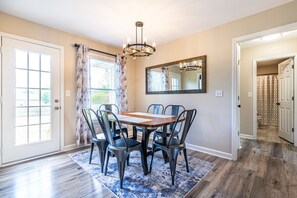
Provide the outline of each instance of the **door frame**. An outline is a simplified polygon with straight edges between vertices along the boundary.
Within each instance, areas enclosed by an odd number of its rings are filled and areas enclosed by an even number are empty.
[[[58,152],[59,152],[63,151],[65,146],[64,145],[64,46],[53,44],[38,40],[28,38],[8,33],[2,32],[0,30],[0,84],[0,115],[0,167],[3,166],[2,161],[2,155],[3,151],[2,142],[3,141],[2,136],[3,136],[2,131],[3,131],[2,127],[2,48],[2,38],[3,36],[8,37],[13,39],[40,45],[53,48],[60,50],[60,103],[60,124],[59,122],[60,128],[60,147]],[[32,159],[39,158],[42,156],[37,156],[39,157],[34,157],[7,164],[5,164],[5,166],[29,160]],[[50,154],[44,154],[46,155],[41,155],[43,156],[52,155]]]
[[[291,53],[289,54],[281,54],[273,56],[254,59],[253,60],[253,81],[252,79],[253,87],[253,139],[257,139],[257,62],[262,61],[266,61],[279,59],[288,58],[294,58],[294,64],[296,63],[297,59],[297,53]],[[293,72],[294,76],[293,82],[294,88],[293,90],[295,94],[296,92],[296,79],[297,73],[294,68]],[[297,109],[295,107],[295,100],[293,101],[294,109],[294,128],[296,128],[297,119],[296,118],[296,113],[295,113]],[[295,143],[296,141],[295,134],[294,136],[294,146],[297,146]]]
[[[238,156],[238,152],[240,139],[237,128],[237,122],[240,118],[237,114],[237,96],[240,96],[240,93],[237,93],[237,88],[240,82],[238,82],[237,77],[237,71],[238,73],[237,66],[238,61],[237,54],[237,44],[246,41],[254,39],[259,38],[266,35],[295,30],[297,29],[297,23],[292,23],[290,24],[258,32],[243,36],[235,38],[232,39],[232,85],[231,118],[231,136],[232,140],[231,145],[231,150],[232,160],[237,160]],[[295,104],[294,107],[294,126],[297,126],[297,108]],[[295,80],[294,83],[294,92],[297,93],[297,80]],[[294,135],[294,146],[297,146],[297,135]],[[294,71],[294,79],[295,77],[296,79],[297,75],[296,69]],[[295,59],[296,61],[296,57],[295,55]]]

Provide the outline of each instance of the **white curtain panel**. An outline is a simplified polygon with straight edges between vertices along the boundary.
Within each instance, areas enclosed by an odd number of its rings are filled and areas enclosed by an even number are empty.
[[[278,107],[276,104],[278,101],[278,82],[277,75],[265,75],[261,76],[257,76],[257,107],[258,113],[261,117],[261,124],[264,125],[274,126],[278,126]]]
[[[128,110],[128,105],[127,86],[127,80],[126,61],[127,60],[126,56],[118,54],[116,58],[116,101],[119,108],[120,112],[127,112]]]
[[[85,145],[89,143],[91,139],[91,135],[89,131],[88,126],[82,113],[82,109],[84,108],[88,108],[89,106],[88,85],[88,53],[89,49],[88,46],[87,46],[80,44],[77,50],[77,55],[76,76],[77,95],[76,98],[76,143],[78,146],[81,145]]]
[[[162,81],[164,82],[162,82],[164,90],[163,88],[164,92],[165,91],[169,90],[169,82],[168,78],[169,80],[169,75],[168,68],[166,67],[162,67],[162,75],[163,73],[162,77],[163,75]]]

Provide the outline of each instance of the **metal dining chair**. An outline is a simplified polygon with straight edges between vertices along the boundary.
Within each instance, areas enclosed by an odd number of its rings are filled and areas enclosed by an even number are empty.
[[[99,121],[98,117],[95,111],[91,109],[86,108],[81,110],[85,119],[87,123],[89,128],[92,135],[91,152],[90,150],[89,164],[91,164],[93,151],[95,144],[98,148],[99,152],[99,158],[101,166],[101,172],[103,172],[104,161],[105,159],[105,154],[108,142],[107,142],[103,133],[102,126]],[[120,137],[118,134],[112,133],[112,138],[115,139],[119,139]]]
[[[107,150],[105,158],[105,174],[106,176],[109,159],[110,154],[114,154],[117,160],[119,174],[120,182],[120,187],[122,190],[125,167],[125,163],[128,159],[129,156],[131,152],[135,151],[139,151],[141,155],[141,160],[143,169],[144,171],[144,157],[141,143],[134,139],[130,139],[124,136],[126,135],[123,132],[119,121],[115,114],[110,111],[104,110],[98,110],[98,113],[100,113],[100,118],[103,125],[103,132],[108,142]],[[120,134],[122,138],[121,139],[113,140],[110,125],[110,120],[112,120],[119,128]]]
[[[166,138],[166,142],[162,139],[156,139],[153,143],[152,152],[152,156],[150,166],[150,173],[152,170],[152,166],[154,157],[154,153],[159,150],[165,151],[168,156],[169,160],[170,169],[172,180],[172,185],[174,185],[174,182],[176,170],[176,164],[179,151],[183,151],[187,172],[189,172],[188,162],[187,157],[187,153],[185,141],[187,135],[192,124],[194,119],[195,119],[197,111],[196,109],[192,109],[190,110],[186,110],[181,113],[178,117],[172,128],[174,132],[170,134],[170,136]],[[182,130],[180,131],[175,130],[179,122],[180,123],[182,124]],[[181,138],[177,138],[177,135],[181,136],[179,137]]]
[[[182,113],[185,109],[186,108],[182,105],[167,105],[165,108],[164,113],[165,115],[178,116],[181,111]],[[162,137],[163,135],[163,128],[159,128],[158,130],[154,131],[154,135],[153,140],[154,140],[158,137]],[[173,124],[168,125],[166,129],[166,136],[170,136],[170,135],[173,131],[174,122]],[[177,124],[179,125],[174,129],[180,131],[181,129],[181,124]]]
[[[115,114],[119,114],[120,113],[119,108],[116,104],[102,104],[99,106],[99,110],[106,110],[111,111]],[[126,133],[126,134],[128,138],[128,128],[122,125],[121,124],[122,131]],[[118,133],[119,135],[119,128],[117,126],[113,126],[114,128],[115,133]]]

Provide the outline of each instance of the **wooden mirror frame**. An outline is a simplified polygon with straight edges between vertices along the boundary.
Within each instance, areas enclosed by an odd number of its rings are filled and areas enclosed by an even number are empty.
[[[204,56],[201,56],[185,59],[167,63],[157,65],[146,67],[145,72],[145,86],[146,94],[175,94],[194,93],[206,93],[206,81],[207,77],[206,73],[207,67],[207,60],[206,55],[202,55]],[[201,78],[202,85],[202,89],[194,89],[180,90],[176,90],[158,91],[149,91],[148,88],[148,71],[151,69],[161,67],[166,67],[179,64],[181,62],[189,62],[194,60],[202,60],[203,63],[202,68],[202,80]]]

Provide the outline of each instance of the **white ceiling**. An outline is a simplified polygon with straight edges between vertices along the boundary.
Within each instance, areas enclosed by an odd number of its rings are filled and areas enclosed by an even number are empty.
[[[84,36],[116,46],[121,46],[126,39],[130,37],[133,43],[135,39],[135,22],[139,20],[144,22],[144,36],[146,36],[149,42],[155,41],[158,45],[207,29],[241,18],[293,1],[294,0],[137,0],[38,0],[0,0],[0,11],[64,31],[74,34]]]

